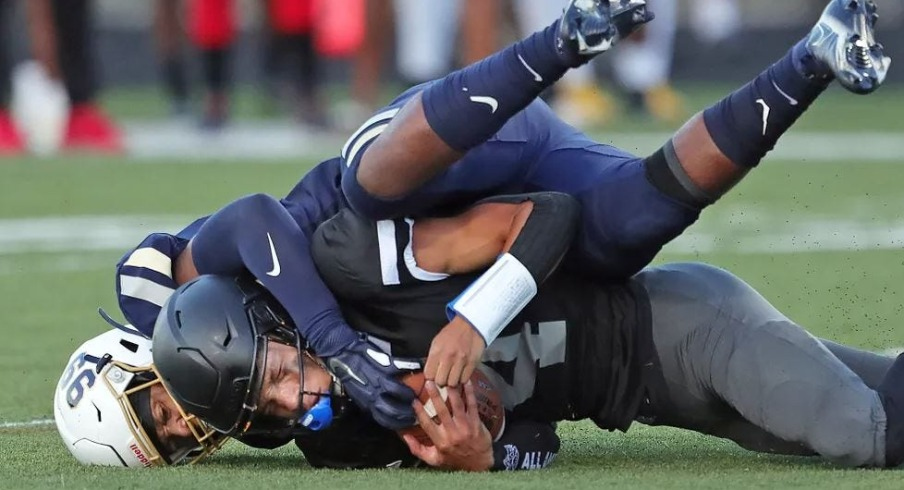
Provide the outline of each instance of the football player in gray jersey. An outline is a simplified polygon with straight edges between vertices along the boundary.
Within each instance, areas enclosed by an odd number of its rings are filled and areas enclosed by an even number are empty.
[[[536,420],[592,418],[601,428],[626,430],[632,420],[685,428],[730,439],[751,450],[792,454],[819,454],[842,465],[897,466],[902,463],[904,443],[901,404],[904,399],[904,361],[894,364],[892,359],[818,340],[786,317],[749,285],[725,270],[696,262],[649,267],[627,282],[601,284],[591,278],[556,272],[540,286],[536,299],[489,346],[484,357],[509,409]],[[462,272],[458,264],[489,264],[506,251],[504,238],[510,223],[498,213],[483,213],[480,207],[501,205],[481,203],[462,215],[439,219],[371,222],[345,211],[318,228],[311,246],[318,268],[354,325],[382,337],[411,339],[428,338],[446,319],[443,305],[462,294],[455,272]],[[415,354],[425,343],[401,342],[407,356]],[[507,205],[513,217],[530,201]],[[374,330],[375,325],[395,325],[396,333]],[[381,319],[368,323],[368,315]]]
[[[484,353],[484,367],[503,394],[509,422],[521,420],[543,423],[590,417],[602,428],[627,430],[632,421],[686,428],[730,439],[751,450],[785,454],[818,454],[842,465],[892,467],[902,462],[902,403],[904,392],[904,363],[817,339],[783,315],[747,284],[724,270],[701,264],[673,264],[646,269],[628,281],[604,284],[590,278],[558,273],[539,275],[540,291],[521,316],[512,321]],[[350,324],[387,342],[386,348],[409,355],[425,355],[431,336],[447,323],[446,303],[481,293],[460,288],[506,253],[517,253],[522,264],[539,264],[560,237],[535,233],[545,226],[559,226],[561,236],[569,233],[555,213],[539,213],[551,205],[543,196],[532,195],[485,201],[462,214],[447,218],[372,222],[345,211],[318,228],[311,247],[319,270],[338,297]],[[484,430],[470,438],[450,437],[457,425],[435,427],[415,404],[423,425],[429,426],[428,435],[446,438],[432,447],[406,437],[410,452],[433,466],[474,469],[507,468],[513,459],[505,446],[495,448]],[[184,348],[157,349],[158,338],[187,330],[191,303],[209,305],[212,298],[193,285],[207,282],[204,277],[177,290],[157,325],[154,360],[177,400],[186,408],[198,401],[197,387],[176,386],[175,379],[186,369],[198,371]],[[282,376],[277,384],[265,369],[249,391],[254,401],[229,398],[243,418],[225,421],[225,425],[253,427],[253,416],[281,416],[290,427],[298,421],[307,392],[301,376]],[[515,242],[526,235],[547,246],[516,250]],[[201,313],[194,328],[223,328]],[[215,373],[248,380],[248,373],[239,371]],[[240,307],[232,320],[255,318]],[[239,343],[232,334],[229,345],[206,347],[227,349]],[[374,330],[373,325],[395,324],[396,329]],[[477,303],[473,314],[493,314]],[[480,464],[465,460],[463,453],[480,457]],[[204,420],[222,413],[195,413]],[[205,402],[221,412],[225,404]],[[265,354],[256,364],[270,365]],[[560,201],[557,209],[571,209]],[[237,298],[236,305],[252,305]]]

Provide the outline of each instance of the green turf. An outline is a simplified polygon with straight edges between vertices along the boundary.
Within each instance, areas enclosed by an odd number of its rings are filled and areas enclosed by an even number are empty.
[[[535,473],[470,475],[415,470],[348,472],[310,470],[291,446],[275,452],[250,450],[234,443],[200,466],[147,472],[79,467],[69,456],[51,427],[0,429],[0,488],[296,488],[304,486],[331,488],[447,488],[454,485],[475,488],[903,488],[904,473],[839,469],[818,460],[758,455],[740,449],[731,443],[677,430],[637,428],[626,435],[598,431],[589,423],[562,424],[564,450],[551,470]],[[0,220],[55,216],[100,215],[189,215],[205,213],[238,195],[259,191],[283,194],[309,164],[172,164],[164,162],[133,164],[111,159],[63,161],[23,161],[0,165]],[[112,266],[124,250],[103,250],[75,253],[76,269],[55,271],[40,268],[40,264],[59,259],[62,254],[45,252],[0,253],[0,290],[3,296],[0,323],[4,337],[0,350],[0,423],[51,417],[50,396],[68,355],[81,341],[105,328],[93,311],[100,305],[115,312]],[[750,282],[787,314],[817,334],[870,349],[904,345],[902,313],[904,253],[897,250],[877,250],[781,253],[740,253],[728,248],[707,254],[676,253],[669,248],[660,260],[703,260],[727,267]],[[745,233],[771,232],[790,224],[830,219],[890,227],[900,216],[904,161],[854,166],[846,163],[792,164],[769,161],[703,217],[694,228],[722,235],[727,245],[743,239]]]

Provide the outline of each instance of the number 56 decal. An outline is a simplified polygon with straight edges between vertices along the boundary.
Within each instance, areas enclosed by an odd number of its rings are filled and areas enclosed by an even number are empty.
[[[66,395],[67,401],[70,407],[76,407],[84,395],[84,390],[93,386],[96,380],[96,376],[93,367],[83,368],[87,361],[93,362],[93,356],[86,356],[86,353],[80,353],[68,367],[63,377],[60,382],[60,387],[66,387]],[[91,357],[90,361],[87,357]]]

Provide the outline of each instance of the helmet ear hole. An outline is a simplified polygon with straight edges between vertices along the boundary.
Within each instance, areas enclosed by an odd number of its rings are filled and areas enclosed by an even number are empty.
[[[121,339],[119,343],[122,346],[128,350],[133,353],[136,353],[138,350],[138,345],[133,342],[123,339]]]

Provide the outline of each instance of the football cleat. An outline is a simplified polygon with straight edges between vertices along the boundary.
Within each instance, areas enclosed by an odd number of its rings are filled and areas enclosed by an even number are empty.
[[[119,129],[110,117],[96,105],[91,103],[73,105],[70,111],[63,142],[63,148],[68,151],[83,151],[110,154],[119,154],[125,151],[123,139]]]
[[[860,94],[870,93],[877,89],[885,80],[891,59],[884,54],[884,47],[874,39],[875,24],[878,19],[877,8],[873,0],[832,0],[825,9],[819,21],[806,39],[806,47],[815,60],[823,64],[847,90]]]
[[[607,51],[621,39],[631,34],[641,26],[654,18],[653,13],[647,9],[645,0],[571,0],[565,9],[559,24],[559,49],[568,47],[580,56],[591,57]]]

